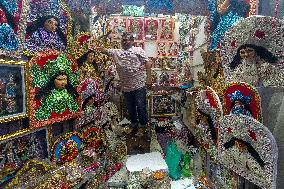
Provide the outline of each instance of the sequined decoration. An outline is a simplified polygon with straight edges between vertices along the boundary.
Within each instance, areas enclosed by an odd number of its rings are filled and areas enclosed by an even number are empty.
[[[33,22],[39,18],[43,16],[51,15],[55,16],[59,19],[60,25],[61,30],[66,34],[67,32],[69,22],[68,24],[69,19],[67,11],[64,7],[65,6],[65,2],[64,1],[54,0],[30,0],[30,11],[28,17],[28,22]]]
[[[56,89],[53,89],[49,95],[45,98],[42,100],[41,105],[37,110],[35,114],[35,117],[39,120],[44,120],[48,119],[52,112],[57,112],[55,113],[62,114],[68,108],[70,112],[75,112],[79,110],[79,107],[73,96],[67,91],[67,89],[60,90]]]
[[[283,36],[283,23],[278,19],[270,17],[250,17],[241,20],[237,23],[225,34],[221,43],[221,51],[222,62],[224,69],[225,82],[245,82],[258,87],[265,86],[283,86],[284,81],[283,66],[283,53],[284,55],[283,47],[284,43]],[[231,68],[230,64],[233,62],[234,58],[240,56],[237,49],[246,44],[257,46],[264,49],[265,54],[272,54],[267,56],[262,52],[260,53],[256,48],[252,48],[255,52],[253,57],[249,59],[235,59],[238,64],[235,68]],[[272,55],[278,59],[273,63],[265,57],[272,57]]]
[[[13,51],[17,49],[18,47],[18,41],[15,34],[13,28],[12,30],[11,26],[5,23],[1,23],[3,24],[0,24],[0,49],[4,49],[6,50]]]
[[[66,2],[69,8],[74,12],[90,13],[91,9],[91,4],[92,4],[91,0],[75,0],[77,1],[71,0],[66,0]]]
[[[2,0],[1,2],[5,7],[8,11],[9,13],[13,15],[14,13],[18,11],[18,3],[17,5],[18,0]]]
[[[6,14],[10,14],[14,20],[15,20],[14,16],[17,14],[18,10],[18,5],[16,0],[6,1],[8,0],[4,0],[2,1],[1,2],[2,6],[7,10],[7,13],[5,13],[3,9],[0,9],[0,17],[1,15],[0,22],[0,49],[3,49],[9,51],[14,51],[18,49],[18,40],[16,34],[11,25],[9,25],[9,21],[6,15]]]
[[[48,63],[44,66],[42,70],[40,70],[39,66],[35,64],[31,66],[31,76],[33,77],[33,81],[32,83],[33,87],[37,87],[41,88],[49,82],[50,78],[58,74],[63,72],[68,75],[69,83],[70,81],[71,85],[76,86],[78,85],[79,74],[77,71],[73,72],[72,69],[72,62],[68,60],[64,54],[60,54],[57,58],[56,60],[48,60]]]
[[[147,0],[146,3],[146,12],[153,13],[161,13],[161,11],[164,12],[172,12],[173,10],[173,1],[171,0]]]
[[[245,10],[248,9],[248,5],[243,3],[243,4],[239,3],[238,1],[234,2],[231,2],[229,6],[227,12],[222,15],[219,14],[217,10],[217,1],[215,0],[209,0],[208,5],[208,9],[210,13],[211,27],[211,33],[209,50],[214,50],[217,48],[220,41],[226,31],[235,23],[243,17],[245,17],[246,13],[250,10]]]
[[[52,49],[61,51],[65,51],[66,49],[66,47],[62,40],[59,36],[57,32],[49,32],[47,31],[43,28],[38,28],[26,42],[25,46],[26,50],[27,50],[34,53],[48,49]]]
[[[278,153],[276,142],[271,132],[264,125],[252,118],[240,115],[225,115],[219,128],[219,136],[218,149],[220,156],[219,160],[226,167],[232,170],[239,175],[262,188],[275,188],[276,184],[277,163]]]
[[[55,3],[59,3],[53,0],[30,0],[30,12],[29,16],[28,21],[33,21],[42,16],[49,15],[53,15],[52,12],[52,10],[54,14],[56,9],[57,11],[59,8],[59,4],[55,4]],[[53,16],[57,16],[59,15],[55,15]],[[51,8],[52,6],[53,10]]]
[[[73,118],[78,116],[80,108],[79,106],[80,100],[77,90],[79,75],[76,62],[67,54],[63,54],[53,50],[48,50],[48,51],[39,53],[29,61],[29,80],[31,84],[29,87],[30,94],[30,99],[29,108],[32,116],[30,116],[30,126],[34,128],[40,127]]]
[[[247,104],[248,105],[250,104],[252,97],[250,96],[245,96],[239,91],[241,90],[237,90],[231,94],[228,95],[228,98],[229,96],[231,102],[238,100],[239,100]]]

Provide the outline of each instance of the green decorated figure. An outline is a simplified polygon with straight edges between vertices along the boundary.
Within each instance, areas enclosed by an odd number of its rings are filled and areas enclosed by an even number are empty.
[[[181,172],[183,177],[191,177],[191,173],[190,168],[191,157],[189,152],[186,152],[184,156],[182,164],[182,168]]]
[[[35,111],[35,116],[37,120],[46,120],[52,115],[50,114],[54,112],[58,114],[61,114],[68,110],[71,112],[75,112],[79,110],[79,107],[76,98],[78,95],[76,88],[78,81],[79,76],[78,72],[73,72],[72,67],[72,63],[66,58],[64,54],[60,54],[56,60],[49,60],[47,64],[46,63],[41,71],[38,65],[33,65],[31,72],[33,79],[33,87],[38,87],[39,89],[35,96],[36,100],[40,100],[41,102],[40,107]]]
[[[178,180],[181,176],[181,171],[180,164],[182,156],[181,152],[178,149],[175,143],[173,142],[172,142],[168,144],[166,152],[166,162],[168,166],[169,172],[169,176],[174,180]]]

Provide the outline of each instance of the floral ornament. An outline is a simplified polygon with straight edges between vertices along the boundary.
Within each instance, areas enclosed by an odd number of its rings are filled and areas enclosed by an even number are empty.
[[[219,145],[220,163],[251,182],[263,188],[275,188],[276,186],[277,163],[278,155],[278,151],[276,142],[271,132],[266,127],[256,120],[247,116],[230,114],[232,115],[226,115],[222,120],[219,129]]]
[[[71,162],[72,161],[78,156],[81,149],[82,142],[81,138],[79,134],[75,132],[70,132],[72,133],[67,133],[64,135],[63,135],[60,137],[55,141],[51,151],[52,153],[52,161],[57,162],[55,163],[63,164],[67,162]]]
[[[228,98],[229,97],[231,102],[238,100],[242,101],[243,102],[248,105],[249,105],[252,99],[252,97],[250,96],[245,96],[238,90],[237,90],[231,94],[228,94]]]
[[[227,84],[224,88],[223,96],[224,108],[224,113],[225,115],[232,114],[241,114],[252,117],[257,120],[260,121],[262,120],[261,109],[261,105],[260,96],[257,90],[249,84],[241,82],[235,82]]]

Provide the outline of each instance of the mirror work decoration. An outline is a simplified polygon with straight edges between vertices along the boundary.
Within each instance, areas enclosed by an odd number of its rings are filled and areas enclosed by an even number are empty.
[[[27,116],[27,110],[26,108],[27,98],[26,85],[27,87],[26,74],[25,76],[26,71],[26,67],[25,62],[21,61],[12,61],[0,60],[0,123],[2,123],[17,120],[23,118]]]
[[[51,50],[39,53],[29,61],[29,82],[32,84],[29,86],[30,96],[30,127],[35,128],[63,121],[72,118],[77,117],[80,111],[80,100],[77,90],[79,76],[79,72],[77,70],[77,65],[73,59],[69,55],[61,53],[55,50]]]

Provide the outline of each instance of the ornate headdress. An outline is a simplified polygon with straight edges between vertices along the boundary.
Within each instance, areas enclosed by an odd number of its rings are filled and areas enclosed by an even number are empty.
[[[86,79],[81,83],[80,87],[81,86],[79,90],[81,91],[83,102],[88,98],[91,96],[96,94],[98,88],[98,84],[94,80],[90,79]]]
[[[1,2],[6,8],[9,13],[13,15],[14,13],[18,11],[18,8],[17,1],[3,0]]]
[[[63,54],[59,54],[59,56],[54,60],[48,60],[48,62],[44,65],[42,69],[40,69],[39,65],[35,64],[32,65],[31,70],[31,75],[33,79],[32,83],[33,87],[37,87],[40,88],[44,86],[49,82],[51,78],[58,74],[63,73],[67,75],[70,83],[73,87],[76,87],[78,83],[79,73],[78,71],[74,71],[73,67],[72,62],[68,60],[66,56]]]
[[[221,43],[221,53],[223,65],[227,65],[232,61],[234,57],[237,53],[237,49],[242,45],[247,44],[251,44],[264,47],[278,57],[283,56],[283,51],[284,41],[283,37],[284,30],[283,23],[279,20],[272,17],[265,17],[253,16],[241,20],[235,25],[226,32]]]
[[[211,88],[207,86],[205,90],[200,90],[195,100],[196,105],[197,109],[198,109],[204,113],[210,115],[212,119],[215,123],[217,122],[219,118],[223,116],[223,112],[220,100],[218,96],[215,91]]]
[[[227,115],[223,118],[219,128],[219,147],[218,149],[219,159],[222,164],[235,172],[251,182],[263,188],[275,188],[276,184],[277,163],[278,155],[277,145],[275,139],[269,129],[262,124],[256,120],[250,117],[242,115],[238,115],[230,114],[232,115]],[[236,154],[235,150],[231,150],[235,145],[235,141],[240,141],[245,145],[247,150]]]
[[[223,117],[223,113],[221,104],[218,96],[215,91],[211,88],[209,87],[205,87],[207,88],[203,90],[199,90],[197,95],[195,99],[195,104],[196,110],[195,108],[195,113],[197,124],[201,123],[197,120],[205,118],[207,119],[206,130],[208,126],[209,132],[208,131],[203,137],[203,134],[198,136],[199,140],[204,140],[200,138],[206,137],[206,138],[210,137],[212,140],[212,142],[216,144],[218,139],[218,129],[220,121],[220,117],[221,119]],[[211,153],[215,154],[216,152],[215,148],[211,145],[208,146],[209,153]]]
[[[246,104],[249,108],[251,112],[253,118],[258,119],[256,120],[260,121],[262,120],[261,109],[261,105],[260,96],[257,90],[252,86],[246,83],[242,82],[234,82],[227,84],[224,88],[223,96],[224,110],[224,115],[230,114],[230,112],[232,108],[232,103],[237,100],[239,100]]]
[[[89,48],[88,43],[91,37],[91,34],[88,32],[82,32],[84,33],[80,33],[77,35],[76,36],[73,44],[72,44],[73,46],[72,51],[73,49],[72,55],[77,59],[79,58],[87,52],[88,52]]]
[[[249,105],[252,99],[252,97],[250,96],[246,96],[241,93],[240,90],[235,90],[237,91],[232,92],[234,93],[228,94],[228,98],[229,97],[231,102],[237,101],[238,100],[248,105]]]

